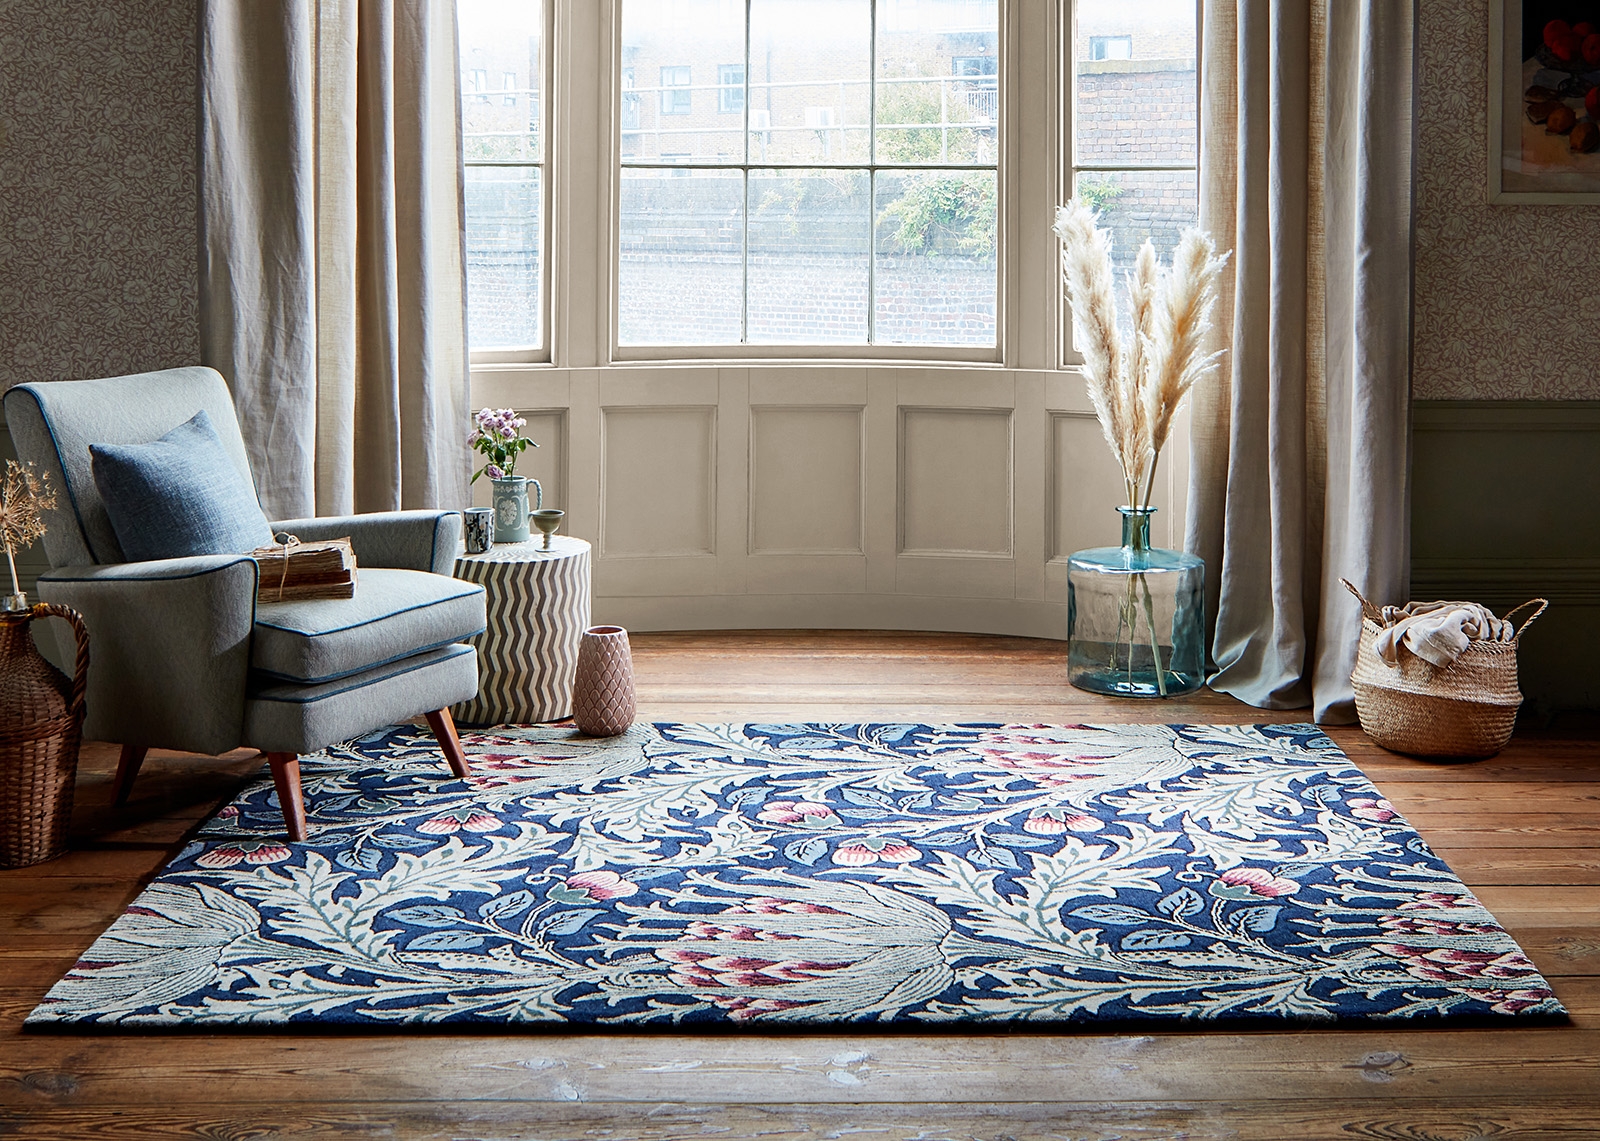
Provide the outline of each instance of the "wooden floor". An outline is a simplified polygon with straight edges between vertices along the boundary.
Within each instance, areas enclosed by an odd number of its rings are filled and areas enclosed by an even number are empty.
[[[1335,738],[1517,937],[1573,1012],[1572,1024],[1524,1030],[1371,1029],[1342,1031],[1112,1035],[1069,1033],[757,1036],[719,1034],[23,1035],[24,1014],[220,801],[263,764],[249,752],[220,760],[153,754],[124,812],[108,809],[113,750],[85,748],[72,854],[37,868],[0,872],[0,1135],[36,1138],[501,1138],[606,1141],[763,1137],[775,1141],[1048,1138],[1058,1141],[1372,1138],[1439,1141],[1600,1138],[1600,742],[1556,733],[1519,738],[1496,760],[1457,766],[1386,755],[1354,730],[1332,730]],[[826,719],[1263,722],[1304,719],[1294,714],[1268,715],[1215,695],[1159,703],[1101,700],[1066,687],[1060,643],[951,635],[757,634],[635,635],[634,648],[642,717],[679,720]]]

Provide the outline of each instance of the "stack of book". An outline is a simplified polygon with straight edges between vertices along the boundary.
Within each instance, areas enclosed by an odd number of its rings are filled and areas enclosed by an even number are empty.
[[[312,599],[346,599],[354,596],[356,576],[356,560],[349,538],[302,543],[292,538],[287,543],[264,546],[250,553],[260,567],[258,602]]]

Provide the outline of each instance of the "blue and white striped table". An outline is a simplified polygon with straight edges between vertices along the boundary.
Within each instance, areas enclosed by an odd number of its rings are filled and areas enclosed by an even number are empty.
[[[471,642],[478,648],[480,688],[476,698],[453,707],[454,719],[468,726],[554,721],[570,716],[578,651],[582,633],[591,624],[591,545],[582,539],[553,536],[550,551],[543,550],[543,535],[524,543],[496,544],[488,552],[458,556],[454,576],[482,585],[486,591],[487,629]]]

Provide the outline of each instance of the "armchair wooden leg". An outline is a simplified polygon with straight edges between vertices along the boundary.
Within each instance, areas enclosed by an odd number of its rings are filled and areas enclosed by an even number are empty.
[[[281,805],[289,839],[294,842],[305,841],[307,833],[306,820],[301,788],[298,755],[291,753],[269,753],[267,757]]]
[[[113,806],[120,807],[125,804],[130,794],[132,785],[148,752],[146,747],[126,745],[122,746],[114,783],[113,798]]]
[[[466,759],[451,715],[448,708],[426,713],[427,721],[441,748],[455,776],[464,779],[469,775]]]

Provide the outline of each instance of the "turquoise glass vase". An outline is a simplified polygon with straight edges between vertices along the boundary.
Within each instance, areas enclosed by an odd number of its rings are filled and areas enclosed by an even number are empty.
[[[1069,683],[1095,693],[1131,697],[1169,697],[1196,691],[1204,682],[1204,562],[1192,554],[1150,547],[1149,530],[1154,507],[1121,507],[1123,545],[1082,550],[1071,555],[1068,562]]]

